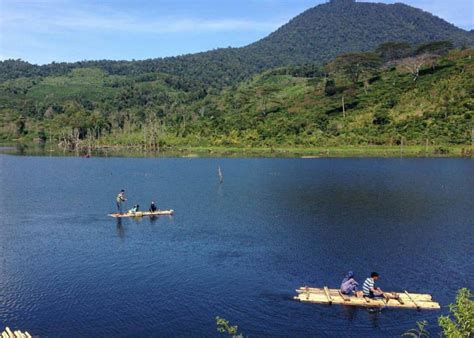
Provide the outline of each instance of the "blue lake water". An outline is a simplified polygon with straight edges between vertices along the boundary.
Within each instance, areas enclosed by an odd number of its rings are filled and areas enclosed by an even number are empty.
[[[248,336],[398,336],[421,320],[429,320],[432,334],[438,332],[436,319],[454,299],[457,289],[467,287],[473,289],[474,269],[472,254],[474,247],[474,161],[467,159],[250,159],[106,158],[36,157],[0,155],[0,330],[6,325],[42,336],[217,336],[215,316],[223,316]],[[292,299],[296,288],[305,285],[338,287],[347,270],[354,270],[360,282],[374,269],[382,275],[378,285],[384,289],[431,293],[444,309],[436,312],[388,309],[375,314],[363,309],[298,303]],[[115,196],[121,188],[126,189],[129,207],[136,202],[146,208],[152,199],[163,209],[174,208],[176,215],[153,220],[115,219],[106,216],[115,208]],[[222,168],[225,183],[218,185],[217,166]]]

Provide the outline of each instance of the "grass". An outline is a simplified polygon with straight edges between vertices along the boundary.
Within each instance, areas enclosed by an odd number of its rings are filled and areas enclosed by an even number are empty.
[[[348,158],[352,157],[365,158],[471,158],[474,151],[474,147],[470,145],[451,145],[435,146],[431,145],[427,147],[418,145],[402,146],[371,145],[359,146],[352,146],[302,147],[281,146],[277,147],[243,147],[221,146],[190,146],[180,145],[163,148],[160,152],[146,151],[135,146],[101,144],[93,147],[92,156],[148,157],[162,156],[167,157],[270,157],[293,158]],[[65,156],[84,155],[89,152],[86,146],[81,150],[72,152],[61,150],[55,145],[46,144],[42,146],[32,143],[15,144],[11,142],[7,144],[0,144],[0,148],[5,147],[1,152],[5,153],[35,155],[58,155]]]
[[[472,152],[472,147],[468,145],[454,145],[443,147],[444,152],[439,152],[440,147],[428,146],[429,147],[419,146],[405,146],[402,148],[399,146],[377,146],[343,146],[321,147],[276,147],[272,148],[264,147],[251,147],[246,148],[236,147],[180,147],[176,149],[181,152],[192,154],[227,155],[231,156],[236,155],[250,156],[293,157],[460,157],[467,156],[466,153]]]

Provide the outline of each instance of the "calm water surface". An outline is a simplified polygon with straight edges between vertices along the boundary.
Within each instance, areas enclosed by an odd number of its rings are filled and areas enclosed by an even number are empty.
[[[436,332],[436,317],[447,312],[446,307],[454,298],[457,288],[473,287],[474,161],[459,159],[248,159],[98,158],[24,157],[0,155],[0,328],[6,325],[46,336],[216,336],[215,317],[221,316],[236,324],[248,336],[276,335],[289,336],[398,336],[421,320],[429,320],[431,333]],[[384,289],[431,293],[444,307],[443,311],[429,312],[387,309],[373,315],[363,309],[297,303],[292,300],[296,288],[305,285],[337,287],[347,270],[354,270],[360,281],[373,270],[381,272],[380,286]],[[127,191],[129,207],[136,202],[146,207],[152,199],[163,209],[174,208],[176,216],[141,220],[125,219],[121,222],[106,216],[115,209],[114,197],[121,188]],[[226,181],[218,185],[217,166],[222,168]]]

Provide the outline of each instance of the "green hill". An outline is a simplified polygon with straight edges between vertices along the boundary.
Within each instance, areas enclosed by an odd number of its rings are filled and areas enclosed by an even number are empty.
[[[110,75],[121,75],[132,76],[151,73],[164,73],[179,77],[179,87],[185,90],[201,88],[220,88],[237,83],[265,70],[281,66],[311,64],[316,63],[321,64],[344,52],[372,50],[381,43],[388,41],[403,41],[414,45],[430,41],[445,40],[451,41],[458,47],[463,45],[474,46],[474,35],[424,11],[402,4],[388,4],[355,2],[350,0],[333,0],[327,3],[309,9],[264,39],[242,48],[226,48],[200,53],[167,58],[138,61],[110,61],[106,60],[71,63],[54,63],[42,66],[38,66],[17,60],[0,62],[0,82],[10,79],[25,77],[66,75],[74,68],[98,68]]]
[[[291,64],[303,64],[309,62],[316,62],[327,61],[340,54],[355,51],[367,51],[374,50],[379,44],[389,41],[402,41],[415,45],[431,41],[446,40],[451,41],[457,46],[474,44],[474,39],[469,33],[427,12],[400,3],[392,4],[354,2],[354,0],[333,0],[308,10],[293,19],[287,24],[265,38],[245,48],[248,51],[260,51],[267,55],[273,55],[274,59],[269,61],[272,67]]]
[[[188,147],[309,147],[379,145],[465,145],[471,143],[474,111],[474,51],[470,49],[452,51],[442,56],[424,54],[383,63],[375,54],[352,54],[339,57],[322,68],[318,65],[292,66],[269,70],[221,91],[184,90],[180,88],[179,77],[157,73],[131,76],[110,75],[98,68],[77,68],[65,75],[8,80],[0,85],[0,136],[3,140],[44,141],[50,140],[71,149],[87,145],[118,145],[146,149]],[[370,61],[355,80],[345,62],[355,60],[359,63],[361,57]],[[418,73],[409,71],[411,63],[418,63],[422,58],[425,62]],[[379,62],[372,65],[373,58]]]

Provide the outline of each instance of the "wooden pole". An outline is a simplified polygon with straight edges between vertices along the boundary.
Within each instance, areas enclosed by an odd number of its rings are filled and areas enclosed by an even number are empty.
[[[471,130],[471,150],[472,152],[472,147],[474,147],[474,127],[472,127]]]
[[[344,119],[346,117],[345,108],[345,100],[343,95],[342,97],[342,103],[343,115]]]
[[[407,296],[414,304],[416,306],[417,310],[420,310],[420,307],[415,301],[409,294],[407,291],[404,291],[404,292]]]
[[[401,139],[400,148],[400,157],[403,157],[403,143],[404,139],[402,135]]]
[[[346,302],[350,302],[350,298],[349,297],[345,295],[339,290],[338,292],[341,298]]]
[[[146,154],[147,151],[147,127],[146,124],[143,128],[144,144],[144,148]]]
[[[330,305],[332,304],[332,298],[329,293],[328,287],[326,286],[324,287],[324,291],[325,293],[327,298]]]

